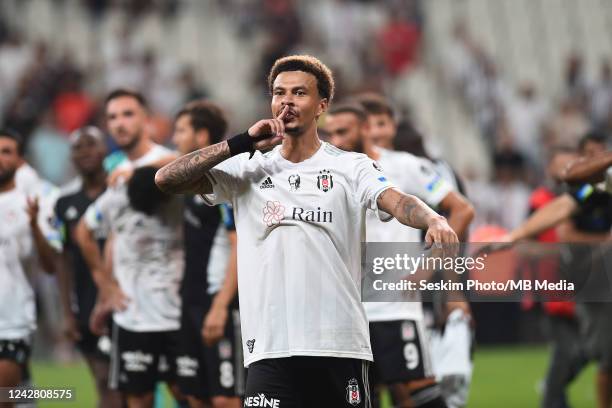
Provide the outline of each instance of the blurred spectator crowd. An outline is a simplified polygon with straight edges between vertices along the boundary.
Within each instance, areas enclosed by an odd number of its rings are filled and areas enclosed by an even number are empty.
[[[158,50],[145,46],[134,32],[140,21],[152,17],[164,23],[179,17],[193,2],[189,0],[52,0],[53,7],[77,7],[86,10],[87,25],[92,31],[110,12],[122,14],[126,23],[119,26],[114,36],[98,38],[96,46],[97,60],[83,64],[70,49],[55,45],[53,38],[31,38],[24,27],[14,27],[12,13],[23,13],[27,4],[37,0],[14,2],[12,8],[4,8],[0,17],[0,120],[4,126],[15,129],[27,138],[27,154],[33,165],[51,182],[61,185],[72,177],[67,158],[69,151],[67,137],[72,131],[87,124],[104,125],[99,110],[101,100],[110,89],[127,86],[144,92],[150,102],[152,111],[151,134],[156,141],[165,143],[171,131],[172,116],[183,103],[192,99],[222,94],[224,90],[214,83],[205,83],[207,66],[194,66],[160,54]],[[249,109],[256,114],[266,113],[266,76],[272,62],[284,54],[308,52],[317,55],[334,68],[337,79],[338,98],[355,91],[380,90],[391,81],[409,71],[419,60],[423,23],[422,2],[414,0],[345,0],[301,2],[292,0],[210,0],[212,7],[235,23],[234,32],[239,41],[249,42],[252,37],[261,38],[257,60],[244,60],[251,66],[252,77],[247,79],[251,89],[258,93],[263,106]],[[202,15],[203,24],[212,16]]]
[[[580,140],[589,132],[595,132],[608,142],[612,132],[612,62],[609,55],[599,60],[598,77],[588,77],[583,57],[578,50],[569,53],[565,61],[552,62],[562,73],[563,82],[558,93],[554,95],[543,95],[537,83],[527,80],[513,83],[507,79],[494,58],[471,33],[464,21],[457,20],[452,30],[450,44],[445,54],[444,77],[461,101],[464,109],[476,125],[493,165],[493,174],[491,180],[478,179],[475,174],[466,174],[470,180],[470,198],[476,202],[478,218],[474,224],[494,223],[509,229],[515,228],[527,217],[529,196],[533,187],[544,184],[554,188],[554,181],[546,176],[546,167],[552,153],[559,148],[576,150]]]
[[[142,92],[149,102],[151,114],[149,133],[156,143],[168,144],[174,115],[185,102],[199,98],[210,97],[223,106],[227,85],[209,79],[210,56],[206,55],[202,65],[168,56],[161,47],[151,47],[138,29],[152,18],[163,28],[195,10],[202,12],[197,16],[206,24],[221,15],[233,24],[230,31],[236,40],[258,50],[244,57],[250,76],[238,80],[245,82],[244,93],[255,93],[255,106],[249,106],[248,122],[256,115],[268,114],[267,74],[271,65],[278,57],[293,53],[313,53],[330,65],[336,74],[338,99],[357,91],[370,90],[381,91],[419,63],[424,21],[420,0],[336,0],[332,1],[256,0],[52,0],[43,6],[63,11],[76,6],[87,28],[95,33],[88,59],[66,45],[65,37],[60,40],[62,27],[53,27],[54,37],[38,36],[17,18],[32,12],[46,13],[40,0],[9,0],[0,5],[0,121],[3,127],[14,129],[26,138],[26,158],[42,177],[59,186],[67,184],[76,175],[71,167],[69,137],[71,132],[91,123],[104,129],[103,99],[110,90],[119,87],[128,87]],[[43,354],[46,345],[56,344],[56,358],[70,357],[69,348],[59,342],[43,342],[38,349]],[[56,324],[41,324],[43,337],[60,339]],[[121,17],[110,35],[102,35],[104,20],[113,20]],[[57,321],[51,306],[44,321]],[[231,126],[235,129],[244,124],[238,120]],[[202,36],[202,41],[219,41]],[[107,138],[109,146],[113,150],[112,140]],[[57,293],[42,297],[53,298]],[[44,283],[39,287],[53,287]]]
[[[211,97],[223,105],[227,84],[210,79],[207,69],[211,63],[205,56],[201,65],[172,58],[138,38],[137,26],[147,18],[157,19],[162,26],[200,9],[202,25],[221,15],[233,24],[230,33],[256,51],[243,57],[250,77],[236,79],[247,83],[244,93],[254,93],[256,98],[246,99],[248,119],[268,113],[266,77],[270,64],[280,56],[295,53],[313,53],[333,68],[337,83],[337,99],[364,91],[389,91],[419,67],[427,67],[427,4],[421,0],[205,0],[52,0],[54,7],[80,7],[91,31],[99,30],[100,23],[112,13],[123,15],[124,19],[112,36],[98,37],[94,45],[97,59],[84,63],[68,48],[56,46],[53,38],[32,38],[25,27],[14,26],[12,13],[18,13],[35,0],[12,1],[13,8],[3,8],[0,17],[0,119],[3,125],[17,130],[28,138],[28,158],[45,178],[60,186],[73,176],[69,167],[67,134],[86,124],[104,125],[99,110],[101,98],[112,88],[126,86],[142,91],[151,103],[152,118],[150,132],[156,142],[166,143],[171,131],[172,116],[183,103],[194,98]],[[449,86],[478,130],[488,154],[482,159],[493,164],[492,179],[486,180],[467,169],[458,169],[468,180],[469,192],[477,207],[479,218],[474,224],[493,222],[511,229],[526,217],[529,189],[544,182],[548,155],[557,145],[574,148],[587,130],[597,129],[604,135],[612,134],[612,66],[608,57],[600,60],[597,77],[588,77],[580,51],[571,52],[565,61],[554,62],[563,73],[563,91],[555,95],[545,94],[535,81],[513,83],[507,79],[501,66],[462,20],[455,20],[441,66],[444,75],[438,80]],[[236,116],[231,130],[237,130],[247,122]],[[411,112],[408,106],[398,106],[398,112]],[[201,41],[219,41],[213,37]]]

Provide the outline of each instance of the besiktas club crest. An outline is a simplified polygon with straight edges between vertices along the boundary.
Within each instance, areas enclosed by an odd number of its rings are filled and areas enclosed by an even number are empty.
[[[331,171],[323,169],[319,172],[319,176],[317,178],[317,187],[324,192],[326,192],[332,189],[333,187],[333,177],[330,172]]]
[[[359,389],[359,385],[356,379],[352,377],[351,381],[350,379],[346,388],[347,392],[346,396],[347,400],[348,403],[352,405],[357,405],[361,402],[361,398]]]

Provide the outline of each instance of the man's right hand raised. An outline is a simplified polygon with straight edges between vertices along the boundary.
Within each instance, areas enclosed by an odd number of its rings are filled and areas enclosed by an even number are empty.
[[[271,149],[282,142],[285,134],[285,128],[283,120],[289,110],[289,106],[285,105],[276,118],[260,120],[250,127],[248,131],[249,136],[255,138],[254,147],[255,150],[266,151]]]
[[[155,182],[160,189],[169,194],[183,194],[187,193],[204,194],[212,192],[212,187],[206,175],[208,171],[221,162],[235,155],[247,152],[252,153],[256,150],[266,151],[281,143],[285,134],[285,128],[283,120],[290,107],[285,106],[276,118],[261,120],[254,124],[247,132],[233,137],[227,140],[192,152],[176,159],[159,170],[155,177]]]

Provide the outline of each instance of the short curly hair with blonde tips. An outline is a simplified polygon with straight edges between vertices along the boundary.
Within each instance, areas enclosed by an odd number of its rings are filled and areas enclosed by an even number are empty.
[[[334,81],[332,71],[318,59],[309,55],[295,55],[281,58],[276,61],[270,71],[268,78],[268,85],[270,93],[272,93],[274,81],[279,74],[283,72],[294,71],[300,71],[312,74],[317,79],[317,88],[320,96],[331,103],[334,93]]]

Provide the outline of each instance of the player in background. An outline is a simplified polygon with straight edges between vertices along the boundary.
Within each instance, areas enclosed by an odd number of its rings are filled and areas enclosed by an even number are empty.
[[[110,382],[112,387],[119,389],[130,407],[152,407],[156,382],[166,381],[177,399],[182,399],[175,386],[176,376],[175,360],[179,352],[180,304],[179,287],[183,272],[183,263],[181,201],[160,192],[154,184],[155,167],[145,166],[135,169],[128,183],[106,190],[87,210],[81,221],[89,232],[88,239],[92,239],[95,231],[108,231],[113,234],[112,247],[112,275],[105,278],[113,281],[107,285],[116,285],[119,295],[114,298],[114,303]],[[91,268],[103,269],[102,260],[98,258]]]
[[[19,145],[18,154],[18,166],[14,177],[16,189],[23,193],[27,198],[35,199],[40,213],[50,218],[53,213],[53,208],[60,193],[60,189],[48,181],[40,177],[34,168],[28,164],[24,157],[25,153],[23,140]],[[41,259],[34,260],[34,267],[46,272],[53,269],[54,257],[49,256]],[[60,248],[59,236],[56,229],[52,228],[49,229],[45,228],[46,233],[45,242],[50,242],[53,248]],[[44,293],[43,299],[47,306],[52,306],[54,301],[53,294],[49,293]],[[21,136],[9,129],[2,130],[8,135],[12,135],[22,141]],[[50,226],[51,219],[45,219],[45,225]]]
[[[373,373],[373,385],[388,386],[395,406],[444,406],[432,371],[429,346],[424,328],[423,314],[420,299],[416,298],[398,302],[367,302],[363,304],[370,324],[370,334],[374,358]],[[378,163],[393,182],[403,190],[422,199],[431,206],[445,208],[441,203],[458,203],[456,207],[448,209],[451,217],[450,225],[464,224],[462,216],[470,212],[471,206],[463,196],[453,190],[433,169],[432,163],[404,152],[394,152],[375,147],[369,135],[370,128],[365,110],[358,103],[333,105],[326,116],[325,128],[330,136],[330,142],[348,151],[362,151],[369,155],[378,153]],[[383,224],[371,212],[367,217],[366,234],[367,242],[421,242],[420,230],[409,228],[395,221]]]
[[[475,333],[473,315],[465,312],[469,303],[459,302],[454,299],[449,300],[445,293],[438,293],[433,296],[433,301],[424,303],[425,322],[429,333],[433,366],[448,407],[458,407],[465,406],[467,402],[473,367],[472,360]],[[464,195],[466,193],[463,182],[457,173],[448,162],[440,158],[432,157],[427,151],[422,135],[408,118],[403,118],[396,126],[396,137],[392,140],[396,150],[405,151],[432,162],[435,172],[456,191]],[[469,242],[469,231],[466,227],[459,235],[460,242]],[[360,101],[371,109],[377,105],[376,98],[368,104],[368,98],[361,97]],[[443,274],[438,272],[433,277],[437,280],[444,280]],[[440,209],[440,215],[448,216],[445,210]],[[382,98],[383,106],[387,103]]]
[[[356,97],[355,101],[361,105],[367,114],[367,130],[365,134],[368,138],[368,154],[374,161],[387,155],[398,157],[415,157],[417,152],[408,155],[394,150],[394,141],[396,137],[398,128],[393,109],[383,96],[374,94],[367,94]],[[474,209],[459,190],[461,183],[454,177],[445,175],[453,170],[440,160],[435,161],[426,156],[418,159],[427,164],[423,170],[427,176],[432,167],[438,178],[434,176],[428,188],[433,192],[442,185],[449,184],[454,193],[445,195],[437,207],[449,214],[449,222],[455,231],[459,231],[464,236],[474,215]],[[425,149],[420,149],[423,154]]]
[[[19,135],[8,130],[0,130],[0,225],[0,282],[0,357],[0,387],[16,387],[26,379],[28,362],[31,350],[31,338],[36,326],[36,309],[34,295],[30,282],[32,271],[32,259],[37,257],[46,273],[54,273],[54,251],[55,239],[47,239],[55,235],[48,221],[50,214],[45,214],[39,207],[37,198],[27,196],[16,188],[15,175],[21,160],[22,139]],[[1,407],[10,407],[12,404],[0,403]]]
[[[107,168],[109,174],[109,184],[114,185],[118,182],[127,181],[134,169],[141,166],[150,165],[161,167],[177,156],[168,149],[152,141],[147,130],[149,117],[148,104],[142,93],[127,89],[119,88],[109,93],[105,101],[105,111],[107,129],[115,142],[119,147],[122,154],[114,158]],[[114,155],[109,155],[106,159],[110,159]]]
[[[176,157],[171,151],[152,142],[146,132],[148,113],[146,101],[142,95],[131,90],[117,89],[106,97],[105,112],[108,131],[127,157],[118,167],[119,176],[115,177],[115,186],[111,187],[91,205],[77,227],[77,241],[91,271],[98,290],[98,300],[92,313],[91,322],[93,333],[103,333],[108,316],[114,311],[113,342],[123,353],[113,353],[111,357],[111,382],[128,396],[128,404],[133,405],[152,403],[153,396],[151,388],[159,380],[174,381],[174,346],[177,340],[175,334],[180,322],[174,320],[173,309],[180,306],[180,300],[175,297],[172,275],[178,281],[182,275],[182,262],[170,258],[176,255],[176,242],[182,241],[180,225],[173,224],[174,219],[164,214],[159,218],[157,214],[137,229],[130,222],[141,218],[143,214],[132,207],[126,180],[139,168],[148,165],[160,165]],[[145,178],[142,186],[130,179],[134,192],[145,196],[150,195],[152,205],[163,199],[156,196],[156,191]],[[151,259],[145,236],[151,237],[158,236],[157,245],[166,245]],[[143,286],[134,286],[135,282],[128,279],[138,271],[137,277],[143,279],[143,274],[152,274],[156,279]],[[145,366],[130,363],[129,359],[143,350],[148,351]],[[95,237],[100,234],[108,234],[104,252],[100,250]],[[156,292],[158,296],[141,296],[157,284],[164,289]],[[141,341],[147,337],[147,331],[158,331],[157,335],[152,335],[149,342],[141,347]],[[115,204],[125,209],[124,219],[111,207]],[[121,243],[114,242],[117,228],[122,229]],[[139,296],[136,300],[124,292],[137,291]],[[143,301],[158,302],[162,303],[142,306]],[[155,270],[163,268],[164,272],[156,276]],[[170,200],[179,209],[177,200]],[[168,379],[161,374],[162,370],[168,374]],[[131,233],[135,236],[131,239],[125,235]],[[181,398],[175,387],[175,396]],[[166,351],[172,355],[163,356]],[[128,255],[137,256],[133,260]]]
[[[586,157],[582,157],[569,164],[562,172],[560,176],[561,180],[571,184],[592,183],[606,182],[605,188],[608,192],[612,192],[612,151],[608,150],[595,156]]]
[[[525,222],[501,239],[499,244],[491,244],[480,251],[484,251],[504,249],[517,242],[534,237],[555,226],[560,241],[575,243],[571,248],[572,262],[569,269],[572,277],[579,280],[586,279],[592,271],[591,259],[596,259],[596,248],[587,244],[600,243],[610,235],[611,219],[612,210],[610,194],[603,185],[587,184],[578,183],[570,186],[569,191],[556,198],[533,213]],[[564,335],[557,333],[556,341],[573,343],[572,336],[579,329],[588,357],[598,362],[596,385],[598,407],[610,407],[612,403],[612,330],[609,317],[611,312],[609,302],[582,302],[577,304],[576,312],[580,327],[573,328],[574,332],[566,330]],[[581,158],[553,170],[558,179],[585,180],[602,180],[605,176],[605,157],[607,153],[603,152],[605,139],[594,132],[585,136],[579,145]],[[555,361],[553,355],[554,376],[549,376],[548,381],[554,381],[557,389],[567,385],[577,374],[580,368],[580,362],[569,364],[566,354],[560,361]],[[549,396],[554,400],[565,397],[558,394]],[[589,256],[579,252],[588,251]],[[548,405],[548,399],[543,402]]]
[[[583,328],[588,326],[588,310],[580,310],[584,306],[569,302],[545,302],[543,305],[548,325],[552,346],[550,361],[545,384],[545,389],[542,407],[549,408],[564,406],[569,406],[565,390],[573,380],[589,362],[588,351],[589,340],[583,341],[580,331],[582,317]],[[567,248],[567,253],[571,254],[571,261],[564,267],[574,276],[587,276],[590,272],[583,264],[585,257],[590,255],[592,248],[588,243],[595,244],[605,241],[608,237],[612,226],[611,212],[612,196],[604,192],[594,191],[591,198],[591,204],[560,224],[552,231],[559,242],[572,243]],[[594,157],[605,151],[605,139],[594,131],[581,138],[578,153],[583,156]],[[555,162],[562,160],[556,167],[563,166],[575,159],[576,153],[570,154],[559,151],[552,157]]]
[[[112,184],[121,184],[126,182],[135,168],[147,165],[161,166],[175,157],[174,153],[168,149],[151,141],[146,129],[149,117],[148,106],[144,96],[138,92],[132,90],[119,88],[109,93],[105,100],[105,115],[107,130],[117,145],[125,155],[124,160],[114,166]],[[107,268],[92,268],[92,265],[99,265],[102,255],[92,231],[88,230],[84,222],[79,222],[76,233],[78,242],[89,266],[98,290],[98,301],[91,318],[99,322],[114,309],[122,305],[122,294],[111,277],[111,270]],[[107,248],[112,237],[107,237]]]
[[[178,384],[182,393],[186,395],[192,408],[206,407],[209,400],[214,408],[240,407],[244,388],[245,375],[243,364],[237,296],[236,235],[231,207],[224,204],[214,207],[207,206],[200,195],[189,194],[184,196],[184,221],[185,271],[181,286],[182,309],[181,314],[181,352],[177,359]],[[180,154],[184,155],[220,142],[223,138],[227,129],[227,121],[223,112],[219,107],[209,101],[194,101],[182,108],[176,115],[173,140]]]
[[[579,147],[580,158],[561,162],[550,170],[554,178],[569,184],[569,191],[561,194],[531,214],[527,220],[503,237],[499,238],[497,243],[490,244],[480,249],[480,252],[500,250],[511,247],[514,243],[534,237],[551,228],[558,226],[580,212],[583,208],[591,206],[601,198],[604,193],[609,193],[608,187],[605,183],[591,184],[590,180],[594,183],[604,182],[606,175],[606,170],[609,166],[605,165],[609,152],[601,152],[602,143],[591,141],[591,135],[586,135]],[[594,139],[602,139],[599,135]]]
[[[245,365],[249,367],[244,406],[321,407],[337,407],[342,406],[369,407],[368,361],[372,361],[366,316],[360,301],[361,242],[365,228],[365,208],[384,211],[407,225],[428,230],[427,243],[457,243],[456,236],[445,220],[414,196],[407,195],[394,188],[375,167],[375,163],[362,154],[344,152],[320,140],[317,134],[317,120],[327,109],[333,95],[333,78],[330,70],[313,56],[292,56],[277,60],[270,71],[269,84],[273,119],[261,119],[242,134],[182,157],[161,169],[156,175],[156,183],[165,191],[176,193],[202,193],[212,203],[231,202],[234,209],[238,238],[238,278]],[[273,150],[264,154],[258,150]]]
[[[442,392],[447,404],[452,407],[466,405],[472,370],[471,354],[472,348],[472,319],[469,305],[460,293],[449,294],[445,293],[437,293],[432,300],[433,311],[426,307],[426,323],[431,332],[432,365],[436,376],[442,388]],[[467,242],[468,227],[474,215],[474,209],[460,191],[461,183],[455,178],[452,169],[442,161],[431,161],[428,156],[423,158],[430,165],[423,168],[428,168],[434,178],[428,185],[429,190],[442,183],[451,186],[452,194],[448,194],[434,209],[449,217],[449,223],[458,235],[461,242]],[[366,111],[369,127],[370,144],[374,146],[371,157],[376,158],[381,152],[392,152],[396,141],[398,126],[393,109],[383,96],[375,94],[364,94],[356,98]],[[415,153],[425,154],[421,139],[420,146],[417,139]],[[442,276],[437,272],[433,278],[438,279],[448,278],[457,279],[457,276]],[[420,135],[413,128],[415,135]]]
[[[51,344],[54,354],[59,354],[70,345],[64,340],[60,329],[62,320],[61,309],[58,305],[60,297],[55,277],[44,272],[45,268],[36,257],[32,261],[34,265],[30,265],[32,279],[31,283],[39,306],[38,311],[38,331],[45,334],[51,340]],[[30,198],[37,197],[40,214],[52,215],[54,206],[62,191],[70,191],[75,187],[71,182],[61,189],[39,175],[37,171],[25,159],[25,144],[21,144],[19,151],[19,164],[15,176],[16,188]],[[58,232],[54,227],[47,232],[51,235],[45,238],[53,241],[54,248],[61,248]],[[50,218],[46,223],[53,223]],[[49,258],[48,262],[55,262]]]
[[[562,327],[557,326],[557,331],[553,335],[558,349],[552,357],[546,383],[553,386],[559,383],[561,390],[560,397],[565,402],[564,388],[578,375],[582,367],[586,366],[588,359],[594,359],[598,364],[596,385],[598,405],[604,407],[609,407],[612,403],[612,333],[612,325],[608,323],[611,310],[607,303],[592,302],[586,303],[581,302],[576,305],[576,323]],[[598,250],[595,246],[609,239],[612,225],[612,196],[599,185],[580,184],[569,187],[569,192],[579,208],[572,216],[558,225],[556,229],[559,241],[573,244],[568,249],[572,256],[568,268],[571,274],[579,279],[588,277],[592,266],[585,260],[595,256]],[[580,141],[578,154],[585,158],[595,160],[604,154],[606,147],[604,135],[591,131]],[[553,399],[547,406],[558,406]],[[576,353],[577,343],[580,354]]]
[[[78,191],[60,196],[55,206],[55,221],[61,234],[62,250],[57,270],[57,274],[64,316],[64,333],[75,344],[82,354],[94,378],[100,407],[120,407],[121,402],[119,393],[109,389],[108,383],[110,348],[110,340],[107,335],[100,337],[92,333],[89,327],[89,321],[97,295],[97,290],[90,271],[75,240],[75,231],[79,221],[90,204],[94,202],[106,189],[106,173],[102,165],[106,152],[105,137],[99,129],[94,127],[87,127],[74,131],[70,136],[72,162],[79,175]],[[97,243],[100,248],[104,246],[105,236],[98,236]]]
[[[584,345],[579,337],[578,322],[575,315],[575,303],[570,301],[557,301],[549,302],[543,301],[541,305],[545,329],[551,346],[549,364],[544,384],[541,406],[545,408],[562,407],[569,407],[566,396],[566,388],[573,379],[588,362]],[[564,187],[557,177],[557,172],[577,157],[577,151],[568,147],[559,147],[551,150],[548,155],[548,162],[546,168],[547,177],[544,183],[535,189],[529,197],[529,207],[531,214],[554,200],[556,196],[563,193]],[[565,267],[556,255],[541,256],[540,254],[520,260],[521,276],[547,276],[559,278],[563,276]],[[533,238],[545,247],[552,243],[557,243],[561,240],[554,226]],[[522,305],[524,310],[531,310],[537,306],[531,293],[527,293],[523,298]]]

